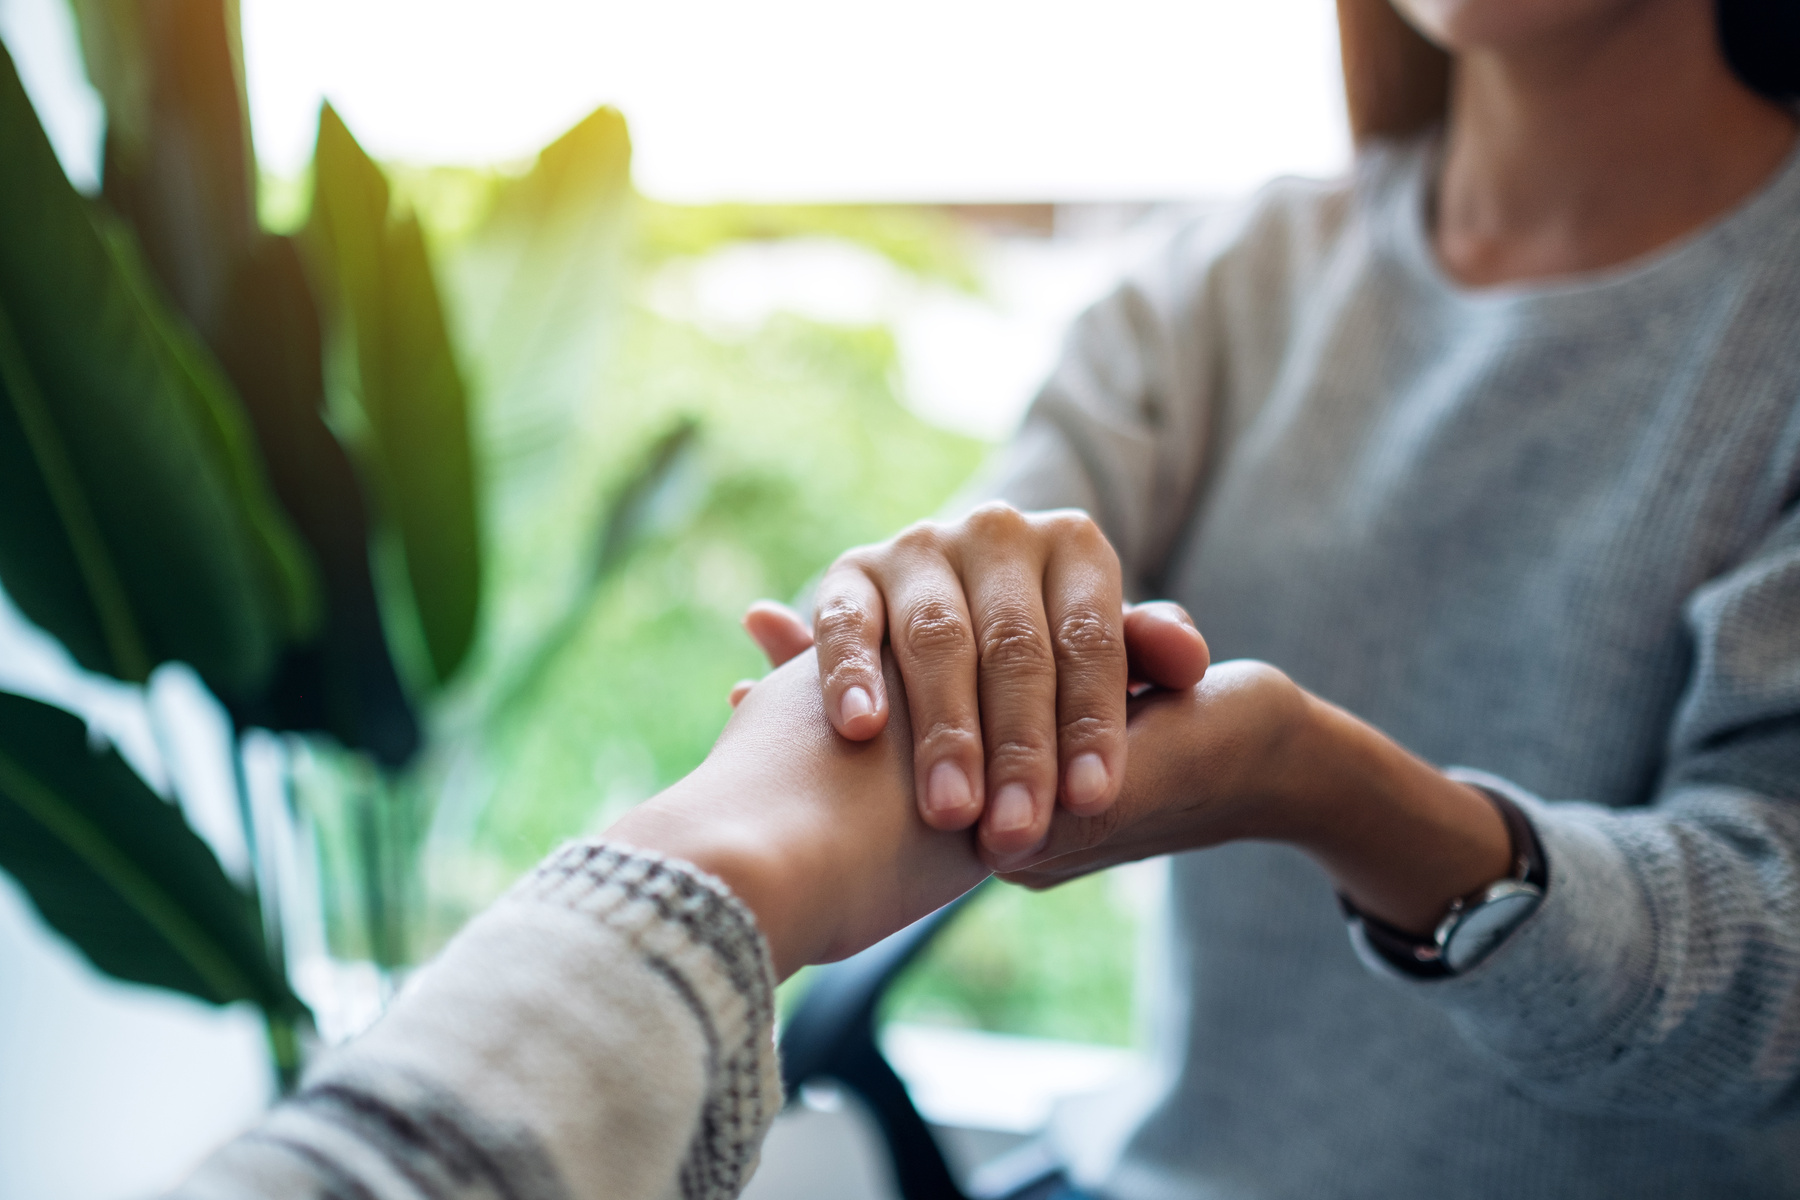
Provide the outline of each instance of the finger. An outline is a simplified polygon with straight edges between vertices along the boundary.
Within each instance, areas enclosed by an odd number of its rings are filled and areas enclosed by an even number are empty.
[[[1124,636],[1129,658],[1131,676],[1170,690],[1180,690],[1194,686],[1203,678],[1211,660],[1207,644],[1184,609],[1174,602],[1158,601],[1129,606],[1123,618]]]
[[[981,842],[992,864],[1003,865],[1035,849],[1045,835],[1055,800],[1058,771],[1056,663],[1043,604],[1044,575],[1041,560],[1023,553],[983,554],[978,536],[963,565],[977,648],[981,734],[986,760],[985,790],[989,799],[982,817]],[[1004,528],[996,528],[991,535],[1016,547],[1022,539]],[[992,517],[995,525],[1024,518],[1005,509]],[[978,574],[970,569],[978,559],[984,563]]]
[[[826,574],[818,593],[814,624],[825,713],[841,735],[860,742],[875,737],[887,724],[887,701],[882,680],[880,651],[885,631],[886,606],[879,588],[859,562],[846,556]]]
[[[1125,771],[1128,666],[1123,632],[1122,591],[1117,560],[1090,521],[1053,536],[1053,551],[1045,572],[1043,593],[1055,664],[1057,743],[1061,803],[1071,812],[1085,817],[1104,810],[1115,800]]]
[[[739,681],[732,687],[728,696],[728,701],[731,708],[736,709],[754,685],[754,680],[745,679]]]
[[[812,646],[814,638],[811,628],[792,608],[771,600],[759,600],[750,605],[742,620],[743,626],[769,660],[771,667],[778,667]]]
[[[914,768],[920,814],[927,824],[941,830],[961,830],[973,825],[982,814],[984,761],[980,711],[977,700],[977,659],[974,633],[961,582],[929,531],[916,535],[905,535],[896,543],[888,594],[893,652],[906,689],[906,704],[914,738]]]

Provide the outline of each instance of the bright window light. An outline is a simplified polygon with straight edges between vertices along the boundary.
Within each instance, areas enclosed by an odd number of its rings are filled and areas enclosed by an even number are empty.
[[[1279,173],[1328,174],[1348,160],[1332,0],[1113,0],[1109,4],[1011,0],[666,0],[625,4],[572,0],[242,0],[251,103],[260,153],[269,168],[291,174],[308,160],[318,101],[329,97],[374,154],[403,161],[476,164],[522,159],[599,103],[617,104],[633,125],[639,186],[669,200],[1162,200],[1235,194]]]

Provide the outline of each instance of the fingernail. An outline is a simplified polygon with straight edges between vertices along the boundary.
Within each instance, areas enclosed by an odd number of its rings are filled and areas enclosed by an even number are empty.
[[[1102,760],[1098,754],[1090,752],[1079,755],[1069,763],[1066,772],[1066,795],[1069,803],[1078,807],[1096,803],[1104,794],[1108,785],[1108,773]]]
[[[1002,787],[994,798],[989,826],[991,831],[998,833],[1010,832],[1029,827],[1033,820],[1033,806],[1030,792],[1023,784],[1013,783]]]
[[[960,767],[950,761],[937,763],[929,775],[925,800],[927,811],[935,816],[965,810],[973,804],[973,793],[968,776]]]
[[[860,686],[852,686],[840,698],[840,719],[842,724],[847,724],[861,717],[874,713],[874,705],[868,692]]]
[[[1192,629],[1196,628],[1191,617],[1183,607],[1169,602],[1159,602],[1145,608],[1146,614],[1158,620]]]

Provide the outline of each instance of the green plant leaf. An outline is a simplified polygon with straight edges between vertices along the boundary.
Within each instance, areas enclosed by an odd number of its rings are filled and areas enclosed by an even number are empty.
[[[162,660],[188,661],[223,696],[242,696],[265,681],[283,641],[304,635],[317,617],[317,596],[307,556],[270,496],[235,396],[209,355],[162,302],[125,230],[96,213],[69,187],[7,56],[0,50],[0,162],[6,163],[6,183],[0,192],[0,379],[0,576],[25,614],[61,639],[82,666],[140,682]]]
[[[260,237],[256,222],[254,173],[236,0],[74,0],[88,74],[104,98],[107,114],[103,190],[105,201],[133,227],[148,263],[176,307],[211,346],[220,321],[230,314],[230,286],[239,261]]]
[[[386,532],[386,557],[403,565],[377,575],[384,587],[390,641],[418,643],[411,672],[425,684],[443,684],[464,660],[475,633],[481,582],[475,478],[466,393],[454,354],[422,232],[412,213],[391,213],[388,183],[329,105],[322,108],[315,157],[313,207],[305,237],[326,304],[328,382],[333,418],[357,450]]]
[[[236,3],[231,0],[75,0],[88,70],[105,98],[108,115],[104,200],[133,227],[159,282],[212,350],[241,399],[276,495],[319,568],[325,601],[318,637],[287,649],[266,688],[231,703],[238,721],[280,729],[328,731],[348,746],[369,750],[391,767],[405,763],[420,745],[417,722],[390,656],[369,567],[369,524],[362,489],[345,451],[325,422],[321,332],[314,299],[294,243],[259,232]]]
[[[631,143],[623,117],[614,109],[601,107],[542,150],[527,174],[499,183],[484,221],[448,260],[464,342],[480,385],[483,427],[497,457],[496,469],[532,481],[563,447],[595,400],[595,384],[610,348],[620,299],[633,210],[630,176]]]
[[[55,708],[16,696],[0,695],[0,866],[16,878],[46,921],[71,941],[99,969],[120,979],[181,991],[218,1005],[248,999],[272,1014],[297,1015],[305,1011],[269,955],[254,903],[228,880],[211,851],[186,825],[176,808],[153,794],[113,751],[94,751],[82,721]]]
[[[288,650],[267,689],[252,701],[236,706],[241,720],[275,729],[327,731],[346,747],[367,750],[391,768],[405,765],[421,744],[417,720],[402,686],[385,637],[371,573],[368,517],[362,485],[344,447],[325,422],[321,328],[297,245],[290,238],[264,237],[241,259],[230,286],[231,301],[214,339],[220,362],[236,384],[268,465],[271,484],[318,563],[327,601],[318,637]]]

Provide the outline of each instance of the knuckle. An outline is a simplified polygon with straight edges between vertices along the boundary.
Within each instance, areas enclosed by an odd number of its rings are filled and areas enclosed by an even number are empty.
[[[822,602],[815,613],[815,635],[818,641],[834,653],[844,654],[875,640],[875,623],[873,617],[863,606],[846,597],[833,597]]]
[[[985,623],[980,639],[980,661],[984,670],[991,668],[1010,674],[1054,675],[1054,655],[1037,623],[1023,611],[1006,611],[993,616]]]
[[[1084,604],[1072,607],[1059,618],[1054,632],[1055,646],[1059,658],[1067,660],[1102,660],[1116,657],[1122,662],[1124,658],[1124,647],[1121,632],[1114,622],[1092,607]]]
[[[990,771],[996,775],[1016,777],[1020,776],[1035,777],[1043,773],[1048,765],[1053,772],[1054,747],[1043,738],[1030,731],[1020,730],[996,742],[989,748],[988,761]]]
[[[1026,516],[1013,506],[1002,501],[990,501],[979,506],[969,513],[964,524],[973,532],[980,536],[990,538],[1015,536],[1024,530],[1028,523]]]
[[[884,549],[882,544],[870,544],[850,548],[841,553],[834,561],[828,575],[843,571],[853,571],[867,574],[878,562]]]
[[[821,680],[824,690],[834,692],[855,684],[867,686],[875,671],[874,661],[865,654],[855,653],[843,657],[822,672]]]
[[[1086,712],[1063,721],[1059,724],[1059,739],[1065,749],[1078,749],[1104,743],[1122,736],[1123,730],[1121,723],[1108,716]]]
[[[919,602],[907,612],[900,626],[903,652],[916,657],[940,657],[967,653],[972,648],[972,636],[966,620],[956,606],[943,599],[932,599]]]
[[[1286,685],[1290,679],[1283,671],[1269,663],[1258,660],[1243,660],[1239,666],[1240,676],[1244,683],[1262,688],[1280,687]]]
[[[894,536],[890,544],[897,549],[913,554],[928,553],[941,553],[946,539],[944,528],[932,521],[921,521],[909,526]]]
[[[920,763],[935,762],[947,757],[979,759],[980,736],[972,729],[947,719],[937,719],[923,726],[916,739],[916,757]]]
[[[1058,544],[1076,550],[1084,556],[1098,558],[1109,565],[1117,565],[1117,555],[1108,538],[1095,520],[1085,511],[1077,509],[1065,509],[1046,514],[1052,536]]]

